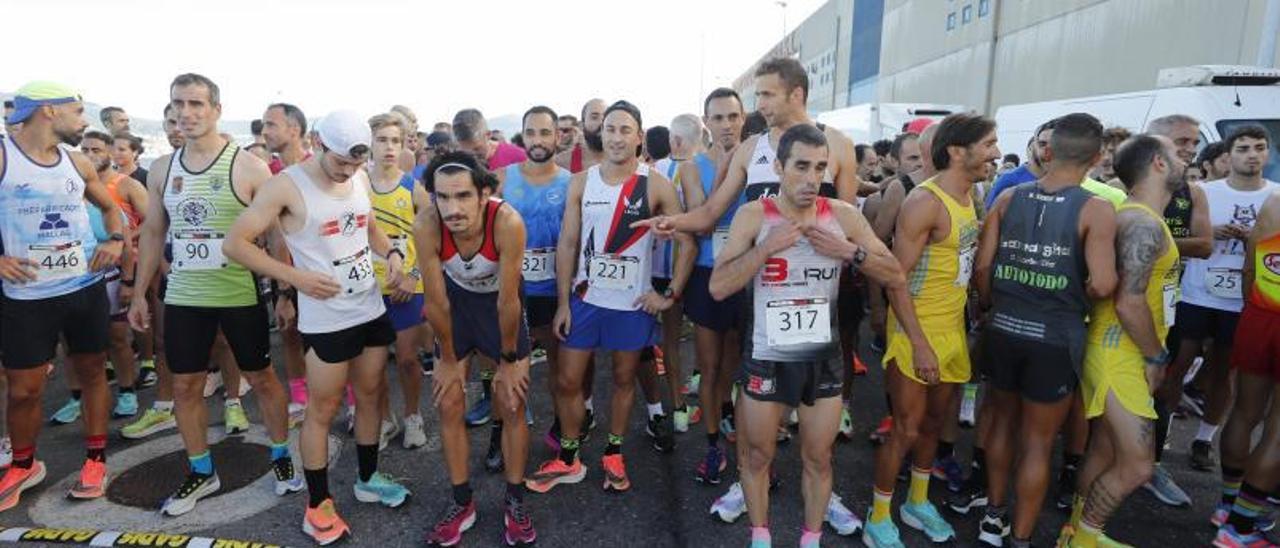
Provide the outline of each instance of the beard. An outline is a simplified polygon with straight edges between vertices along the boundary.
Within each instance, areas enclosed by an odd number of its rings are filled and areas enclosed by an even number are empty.
[[[599,128],[593,132],[594,131],[589,131],[584,128],[583,133],[584,142],[594,152],[603,152],[603,145],[601,131]]]
[[[60,131],[55,129],[55,134],[61,142],[72,147],[78,146],[82,140],[83,136],[83,130],[75,131]]]
[[[100,173],[106,170],[111,167],[112,163],[110,159],[105,159],[95,163],[94,167],[97,172]]]
[[[527,158],[535,163],[541,164],[551,160],[554,153],[543,145],[535,145],[526,150]]]

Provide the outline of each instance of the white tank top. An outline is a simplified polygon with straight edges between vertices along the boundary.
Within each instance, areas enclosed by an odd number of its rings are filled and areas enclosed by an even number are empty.
[[[748,351],[752,359],[763,361],[796,362],[817,361],[841,356],[838,329],[837,299],[842,261],[817,252],[805,237],[801,237],[792,247],[769,257],[754,278],[751,295],[753,305]],[[774,199],[763,199],[764,214],[760,230],[754,240],[760,246],[767,238],[773,227],[789,221],[782,216]],[[826,198],[817,198],[816,224],[838,234],[844,233]]]
[[[503,202],[493,197],[485,205],[483,216],[483,241],[478,251],[472,257],[464,258],[458,249],[451,233],[441,219],[440,223],[441,245],[439,257],[446,275],[459,286],[474,293],[485,294],[494,293],[499,290],[499,256],[494,236],[496,215]]]
[[[89,271],[89,263],[97,244],[90,222],[84,195],[86,184],[66,151],[59,147],[57,161],[51,165],[37,164],[9,138],[1,138],[5,169],[0,175],[0,234],[5,255],[26,258],[36,263],[37,281],[26,283],[2,283],[5,295],[14,300],[36,300],[66,295],[95,283],[102,278],[102,273]]]
[[[1205,259],[1187,258],[1181,286],[1181,300],[1191,304],[1231,312],[1239,312],[1243,309],[1242,286],[1243,282],[1242,269],[1244,263],[1245,242],[1237,239],[1225,240],[1214,239],[1212,255]],[[1266,198],[1280,187],[1276,182],[1266,181],[1261,189],[1254,191],[1239,191],[1231,188],[1225,179],[1201,183],[1207,198],[1211,226],[1233,223],[1250,228],[1255,224],[1258,212]]]
[[[653,238],[653,264],[652,273],[653,277],[668,279],[673,278],[675,255],[675,246],[673,240]],[[666,158],[654,163],[654,169],[663,174],[674,186],[678,198],[683,208],[685,205],[682,186],[676,178],[678,163],[670,158]]]
[[[328,273],[343,287],[336,296],[321,300],[298,293],[298,328],[300,332],[309,334],[330,333],[365,323],[382,315],[385,309],[372,264],[372,252],[368,242],[368,224],[373,222],[368,194],[368,179],[363,171],[359,171],[347,182],[352,186],[344,197],[333,196],[323,192],[298,164],[285,170],[302,196],[306,211],[304,226],[298,231],[285,234],[285,240],[292,254],[295,267],[301,270]]]
[[[774,169],[774,163],[776,159],[776,152],[770,142],[769,135],[767,132],[758,136],[747,170],[747,176],[743,191],[747,200],[755,200],[768,196],[777,196],[780,188],[780,176]],[[836,197],[836,192],[830,167],[824,173],[823,180],[819,188],[820,196],[832,198]]]
[[[599,165],[589,168],[581,203],[580,263],[574,284],[574,291],[584,302],[607,309],[627,311],[638,310],[637,299],[652,288],[651,276],[652,236],[647,227],[632,229],[631,223],[652,217],[648,194],[648,165],[641,163],[634,174],[620,184],[610,185],[601,178]]]

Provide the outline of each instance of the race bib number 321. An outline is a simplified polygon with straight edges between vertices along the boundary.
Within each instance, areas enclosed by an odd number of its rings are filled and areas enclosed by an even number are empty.
[[[525,251],[522,262],[522,276],[525,281],[536,282],[555,279],[555,248],[539,248],[537,249],[529,249]]]

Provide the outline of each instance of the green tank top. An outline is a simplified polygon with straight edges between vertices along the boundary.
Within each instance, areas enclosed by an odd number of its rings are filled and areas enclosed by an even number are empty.
[[[163,202],[169,218],[168,239],[172,245],[173,256],[165,298],[165,304],[201,307],[238,307],[255,305],[258,301],[255,279],[248,269],[226,258],[222,252],[222,244],[230,227],[247,206],[234,192],[232,182],[233,164],[239,152],[239,146],[228,143],[208,168],[201,171],[191,171],[181,161],[183,149],[176,150],[171,159],[163,193]]]

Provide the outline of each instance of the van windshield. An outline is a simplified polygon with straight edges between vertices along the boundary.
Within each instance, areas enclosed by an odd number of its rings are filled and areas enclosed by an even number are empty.
[[[1270,152],[1267,163],[1263,169],[1263,177],[1269,180],[1280,182],[1280,119],[1261,119],[1257,120],[1221,120],[1216,123],[1217,131],[1224,139],[1239,126],[1256,124],[1264,127],[1270,136]]]

